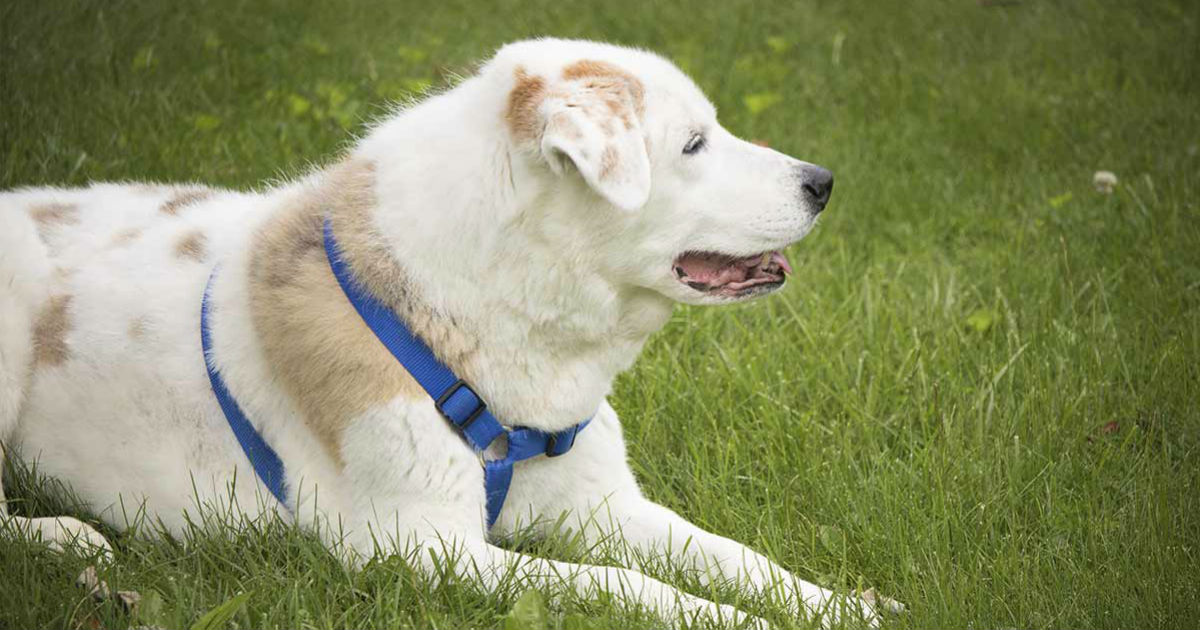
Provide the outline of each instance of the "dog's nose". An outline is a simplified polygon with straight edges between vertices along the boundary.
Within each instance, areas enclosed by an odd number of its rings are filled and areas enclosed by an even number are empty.
[[[831,195],[833,184],[833,174],[827,169],[811,164],[804,164],[799,167],[799,176],[801,187],[801,194],[805,201],[814,209],[815,213],[820,213],[825,207]]]

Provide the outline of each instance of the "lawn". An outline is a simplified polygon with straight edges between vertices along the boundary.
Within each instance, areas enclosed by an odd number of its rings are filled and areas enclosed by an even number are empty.
[[[631,460],[648,494],[710,530],[750,543],[809,580],[840,588],[873,587],[908,604],[909,613],[885,622],[891,628],[1183,628],[1200,624],[1200,5],[1189,0],[1133,2],[1000,0],[717,2],[690,6],[622,0],[583,5],[547,2],[318,2],[9,0],[0,5],[0,188],[108,180],[198,180],[234,187],[258,186],[330,159],[390,104],[451,83],[503,42],[539,34],[586,37],[653,48],[677,61],[706,89],[731,131],[836,171],[837,187],[819,228],[789,253],[799,272],[782,295],[723,309],[682,308],[620,381],[611,400],[624,419]],[[0,541],[0,627],[186,627],[234,596],[229,624],[241,627],[504,627],[523,590],[519,583],[495,593],[420,577],[399,559],[381,560],[351,574],[303,534],[280,527],[243,532],[233,539],[199,530],[187,541],[116,536],[116,564],[102,571],[113,587],[138,590],[145,599],[137,616],[88,601],[71,583],[88,559]],[[651,627],[655,619],[605,602],[568,601],[551,606],[545,628]],[[69,497],[47,480],[7,478],[14,513],[50,515],[69,508]],[[553,540],[521,543],[535,553],[604,562],[605,552]],[[802,624],[766,601],[740,603],[784,628]],[[736,599],[726,588],[712,594],[663,567],[649,568],[709,597]],[[1110,195],[1092,187],[1095,170],[1113,171],[1121,181]]]

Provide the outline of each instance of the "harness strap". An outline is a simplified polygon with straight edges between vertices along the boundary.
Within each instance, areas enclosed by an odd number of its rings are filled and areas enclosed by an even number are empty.
[[[400,318],[361,286],[340,254],[329,219],[323,223],[323,240],[329,264],[343,292],[365,323],[384,346],[405,368],[430,396],[440,414],[457,429],[468,445],[481,454],[500,436],[507,436],[507,449],[504,458],[484,461],[487,520],[488,529],[494,524],[501,511],[513,478],[513,467],[516,462],[545,454],[548,458],[560,456],[571,450],[578,433],[590,423],[591,418],[562,431],[550,433],[527,427],[505,428],[489,410],[485,401],[464,381],[438,359],[427,345],[415,335]],[[283,462],[248,420],[231,394],[213,364],[209,323],[211,286],[218,270],[214,269],[206,287],[202,302],[201,333],[205,361],[213,391],[230,426],[260,480],[283,505],[288,506]]]
[[[216,274],[215,268],[208,280],[202,300],[201,317],[201,338],[206,367],[212,389],[233,433],[247,456],[257,476],[281,504],[288,506],[283,464],[276,452],[270,447],[245,416],[240,407],[232,396],[214,365],[209,320],[211,311],[210,298],[211,287]]]
[[[507,451],[503,459],[489,460],[484,463],[488,527],[492,527],[500,513],[513,478],[513,465],[517,462],[544,454],[550,457],[562,456],[572,448],[577,433],[590,423],[590,418],[563,431],[550,433],[527,427],[508,429],[489,411],[485,402],[471,387],[438,359],[427,345],[413,333],[399,317],[362,287],[356,280],[339,250],[330,221],[326,217],[323,227],[324,246],[331,269],[347,298],[384,347],[400,362],[435,402],[435,407],[460,433],[465,441],[480,454],[501,435],[507,436]]]

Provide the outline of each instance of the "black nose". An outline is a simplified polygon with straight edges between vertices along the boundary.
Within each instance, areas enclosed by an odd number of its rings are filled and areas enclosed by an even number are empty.
[[[833,184],[833,174],[827,169],[811,164],[804,164],[799,167],[798,175],[801,187],[801,195],[815,213],[820,213],[825,207],[831,195]]]

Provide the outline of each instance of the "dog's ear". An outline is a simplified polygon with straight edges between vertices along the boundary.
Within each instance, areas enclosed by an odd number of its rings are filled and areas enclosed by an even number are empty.
[[[523,80],[527,86],[536,81],[536,98],[521,104],[535,111],[527,111],[531,131],[529,139],[538,141],[541,154],[555,173],[562,175],[574,168],[591,188],[615,206],[628,211],[640,209],[648,200],[651,184],[649,156],[640,121],[643,96],[641,82],[613,65],[601,62],[584,61],[568,66],[559,79],[547,86],[541,79],[518,72],[514,96],[520,93]]]

